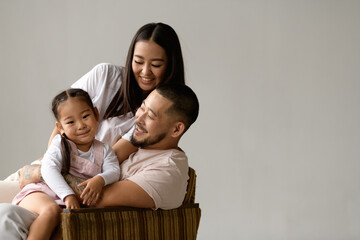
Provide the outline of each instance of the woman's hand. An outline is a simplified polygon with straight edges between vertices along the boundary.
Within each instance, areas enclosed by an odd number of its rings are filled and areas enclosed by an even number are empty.
[[[86,205],[91,206],[96,204],[100,196],[103,186],[104,188],[105,183],[104,179],[100,176],[96,176],[83,182],[78,185],[78,187],[81,187],[86,186],[81,195],[80,194],[80,199],[82,199],[84,205]]]
[[[71,194],[73,195],[69,195],[65,197],[64,201],[67,209],[75,209],[80,208],[80,205],[78,200],[75,195]]]
[[[30,183],[34,183],[41,182],[41,165],[35,164],[33,165],[27,165],[22,168],[19,173],[19,185],[21,189],[26,185]]]

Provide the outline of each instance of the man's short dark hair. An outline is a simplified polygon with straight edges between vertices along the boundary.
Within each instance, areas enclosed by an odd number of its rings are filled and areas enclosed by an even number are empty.
[[[165,84],[157,87],[156,89],[159,94],[166,98],[170,100],[174,104],[165,112],[169,115],[177,117],[179,121],[183,122],[185,126],[185,132],[196,120],[198,116],[199,112],[199,103],[198,99],[196,95],[191,88],[185,85],[175,84]]]

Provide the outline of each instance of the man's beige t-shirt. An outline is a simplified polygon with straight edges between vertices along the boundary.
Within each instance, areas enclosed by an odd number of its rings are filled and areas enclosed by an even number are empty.
[[[185,197],[188,177],[188,168],[189,168],[187,156],[184,152],[177,149],[161,150],[155,150],[139,149],[138,151],[130,155],[128,159],[123,162],[120,167],[121,175],[121,180],[129,180],[135,183],[145,190],[155,203],[155,208],[167,209],[171,209],[179,207]]]

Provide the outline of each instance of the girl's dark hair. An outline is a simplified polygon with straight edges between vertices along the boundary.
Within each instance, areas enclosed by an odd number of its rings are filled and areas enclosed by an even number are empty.
[[[75,89],[69,89],[60,93],[56,96],[55,97],[52,102],[52,110],[55,117],[58,122],[59,120],[59,115],[58,108],[60,104],[64,102],[70,98],[74,98],[76,97],[87,103],[90,108],[94,111],[94,114],[96,114],[92,101],[90,97],[87,92],[81,89],[77,89],[73,88]],[[69,142],[67,141],[67,137],[64,132],[61,136],[61,151],[63,159],[63,164],[61,172],[62,174],[66,174],[69,173],[71,153],[71,148]]]
[[[139,41],[145,40],[148,41],[153,41],[163,48],[165,50],[168,60],[167,69],[163,80],[159,85],[170,83],[180,84],[185,85],[184,67],[182,53],[180,43],[177,35],[173,28],[166,24],[162,23],[150,23],[143,26],[138,30],[133,38],[128,52],[125,69],[123,81],[118,91],[105,112],[104,119],[117,116],[124,115],[131,111],[134,114],[143,101],[147,96],[143,94],[135,79],[132,69],[132,63],[135,45]]]

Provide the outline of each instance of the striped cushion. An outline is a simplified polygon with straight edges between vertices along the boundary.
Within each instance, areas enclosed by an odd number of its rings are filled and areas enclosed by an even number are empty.
[[[195,203],[195,198],[196,180],[196,174],[195,170],[190,167],[189,168],[188,174],[189,176],[187,190],[187,192],[184,199],[183,204]]]
[[[201,210],[198,204],[194,204],[195,196],[196,173],[191,167],[189,170],[189,177],[187,193],[184,199],[183,205],[179,208],[171,210],[158,210],[123,207],[102,208],[65,210],[62,214],[62,228],[64,240],[83,239],[127,239],[131,240],[138,239],[172,239],[177,240],[192,239],[196,239],[198,229],[201,215]]]

